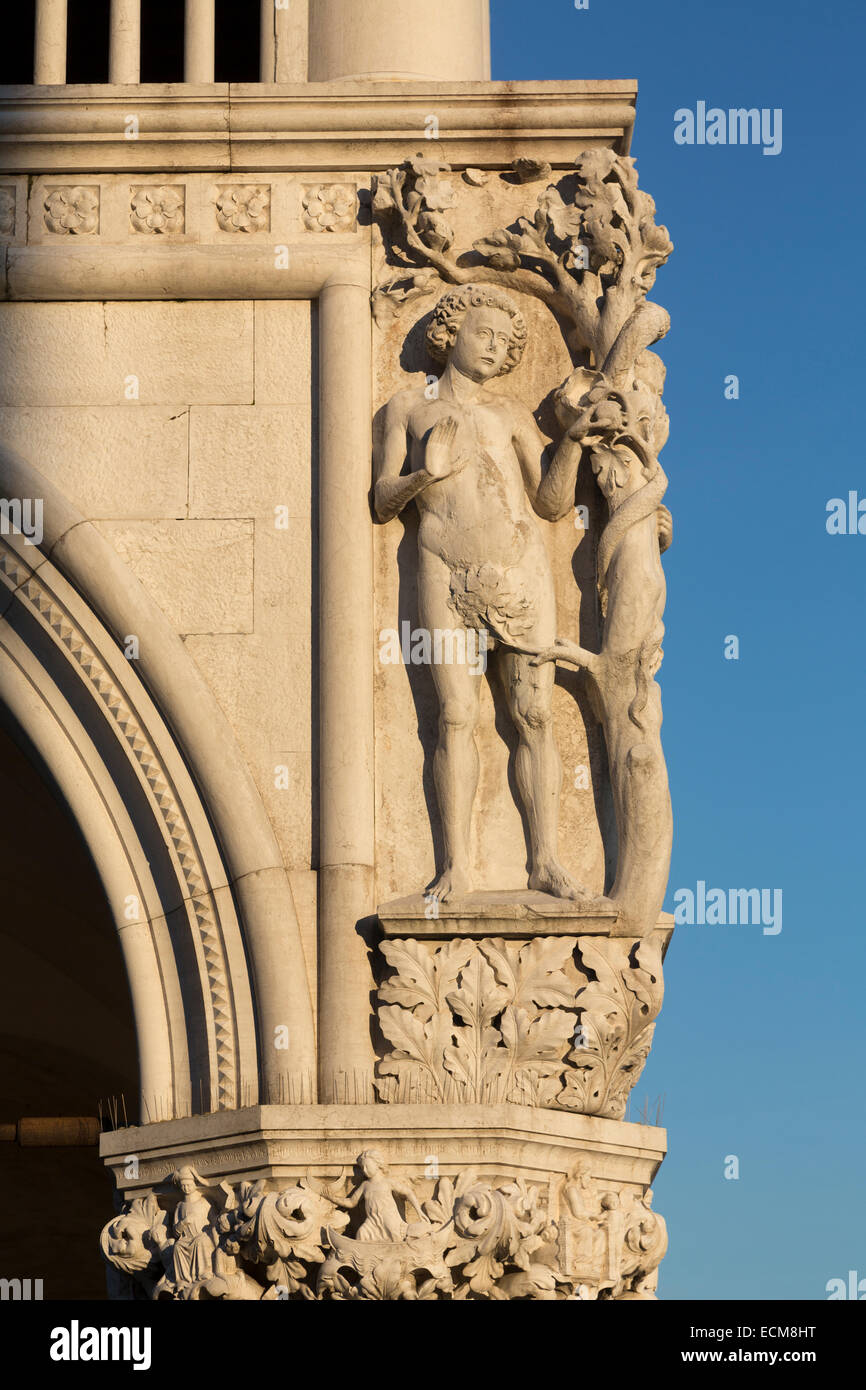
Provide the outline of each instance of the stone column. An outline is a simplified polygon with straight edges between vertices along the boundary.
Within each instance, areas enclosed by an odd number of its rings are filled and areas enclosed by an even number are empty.
[[[468,81],[490,78],[489,9],[488,0],[441,0],[428,4],[415,0],[310,0],[310,81],[359,79],[372,81],[393,80]]]
[[[185,0],[185,15],[184,81],[188,83],[214,83],[215,30],[215,0]]]
[[[320,362],[319,672],[320,676],[319,1100],[372,1101],[373,1054],[370,1036],[370,969],[365,945],[357,930],[358,921],[374,913],[373,644],[372,528],[369,505],[370,443],[359,449],[359,440],[371,441],[371,333],[368,286],[339,275],[322,290],[319,302],[321,351]]]
[[[140,80],[141,0],[112,0],[110,22],[109,81],[114,84],[137,84]]]
[[[38,85],[64,84],[66,79],[67,0],[37,0],[36,11],[34,81]]]
[[[277,8],[274,0],[261,0],[260,81],[268,83],[298,83],[307,81],[308,13],[309,0],[292,0],[288,8]]]

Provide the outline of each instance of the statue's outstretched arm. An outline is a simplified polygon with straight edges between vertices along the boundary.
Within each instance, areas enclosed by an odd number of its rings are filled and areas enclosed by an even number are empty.
[[[540,665],[551,661],[564,663],[595,672],[599,670],[603,658],[600,654],[594,653],[566,639],[557,638],[552,647],[540,648],[515,644],[514,649],[529,656],[531,665]]]
[[[514,446],[520,463],[525,488],[535,512],[546,520],[555,521],[566,515],[573,506],[577,471],[581,455],[581,446],[565,436],[552,459],[546,441],[530,411],[515,401]]]
[[[562,439],[540,482],[534,503],[536,512],[547,520],[556,521],[567,515],[574,505],[576,480],[583,446],[567,433]]]

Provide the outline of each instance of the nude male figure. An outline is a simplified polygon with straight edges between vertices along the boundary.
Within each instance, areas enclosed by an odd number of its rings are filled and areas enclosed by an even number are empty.
[[[517,645],[537,651],[552,646],[556,637],[555,596],[549,562],[535,514],[556,519],[544,491],[553,498],[562,487],[542,487],[545,475],[554,485],[575,468],[581,446],[566,435],[546,472],[546,443],[529,410],[516,398],[491,392],[487,384],[519,363],[527,337],[525,322],[511,299],[493,286],[468,285],[447,293],[436,307],[426,340],[433,357],[446,363],[433,400],[428,387],[412,387],[397,393],[388,405],[374,497],[378,519],[388,521],[414,499],[419,509],[419,604],[421,625],[430,631],[463,629],[483,632],[499,666],[509,710],[519,738],[515,773],[527,816],[530,844],[530,887],[564,898],[590,896],[557,861],[558,818],[562,771],[552,726],[553,664],[531,665],[531,656],[513,649]],[[434,777],[445,841],[445,864],[427,895],[443,901],[471,890],[469,853],[470,819],[478,782],[478,755],[474,736],[479,715],[480,679],[468,665],[438,663],[431,667],[440,705],[439,738],[434,760]],[[410,472],[402,473],[408,455]]]

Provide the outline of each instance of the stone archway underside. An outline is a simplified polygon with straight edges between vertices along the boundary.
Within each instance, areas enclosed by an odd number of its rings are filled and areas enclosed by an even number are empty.
[[[310,1002],[291,894],[266,818],[231,737],[222,738],[221,714],[180,641],[104,539],[28,463],[3,452],[3,494],[44,498],[46,534],[38,549],[16,534],[0,537],[0,697],[50,768],[87,842],[115,919],[129,977],[140,1053],[142,1120],[147,1122],[274,1099],[313,1100],[315,1073]],[[187,729],[204,724],[220,753],[204,776],[210,795],[201,791],[199,750],[176,736],[185,721]],[[262,1044],[288,1016],[293,1045],[284,1053]],[[140,636],[140,660],[127,660],[121,643],[128,632]],[[239,804],[247,811],[239,835],[234,812]]]

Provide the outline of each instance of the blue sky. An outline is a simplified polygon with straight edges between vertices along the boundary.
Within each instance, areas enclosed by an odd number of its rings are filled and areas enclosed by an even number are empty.
[[[771,0],[710,4],[684,0],[593,0],[584,12],[565,0],[492,0],[494,79],[637,78],[639,91],[632,155],[676,246],[651,295],[670,311],[674,327],[659,349],[669,369],[665,397],[673,428],[663,455],[676,541],[664,559],[669,585],[662,687],[676,830],[668,909],[679,886],[782,888],[783,930],[764,936],[760,926],[679,926],[667,959],[665,1002],[649,1064],[634,1093],[632,1111],[664,1094],[670,1150],[654,1188],[672,1238],[658,1290],[663,1298],[823,1299],[828,1279],[866,1276],[863,1044],[866,739],[863,735],[866,535],[828,535],[826,502],[854,491],[866,500],[866,460],[859,416],[863,396],[864,236],[862,61],[866,45],[866,9],[861,0]],[[680,146],[674,142],[674,111],[711,106],[783,109],[781,154],[766,157],[759,146]],[[739,636],[739,660],[723,658],[727,635]],[[726,1155],[739,1158],[740,1179],[724,1179]],[[739,400],[723,396],[728,373],[739,376]]]

